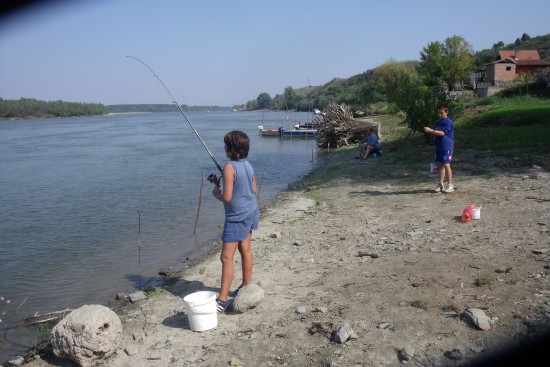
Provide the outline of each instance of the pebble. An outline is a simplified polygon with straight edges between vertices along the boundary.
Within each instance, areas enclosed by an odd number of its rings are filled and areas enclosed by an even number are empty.
[[[399,358],[404,361],[409,361],[413,358],[415,351],[415,349],[410,345],[406,345],[399,353]]]
[[[458,348],[454,348],[454,349],[450,351],[445,353],[446,356],[451,359],[455,360],[459,360],[465,357],[465,353],[462,349]]]
[[[129,344],[131,345],[127,345],[124,350],[128,356],[132,356],[138,354],[139,352],[139,346],[134,344]]]

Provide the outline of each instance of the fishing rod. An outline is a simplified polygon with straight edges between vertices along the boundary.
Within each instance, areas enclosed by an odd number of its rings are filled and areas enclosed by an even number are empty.
[[[172,101],[177,107],[194,132],[206,150],[221,174],[224,172],[209,149],[193,125],[181,107],[176,101],[172,94],[166,86],[154,71],[144,62],[138,58],[131,56],[126,56],[127,58],[131,58],[139,62],[149,69],[152,73],[154,77],[158,80],[172,99]],[[208,181],[214,184],[218,187],[220,187],[220,183],[221,177],[219,178],[214,174],[210,174],[208,177]]]

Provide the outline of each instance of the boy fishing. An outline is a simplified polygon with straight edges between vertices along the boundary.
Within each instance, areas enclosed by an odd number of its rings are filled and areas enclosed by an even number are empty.
[[[224,312],[229,304],[228,296],[236,296],[240,288],[250,284],[253,265],[251,246],[252,231],[258,229],[259,223],[259,211],[256,201],[257,186],[253,168],[247,159],[250,143],[248,136],[243,131],[231,131],[224,136],[224,147],[226,154],[230,161],[225,164],[222,172],[223,192],[216,186],[212,192],[214,197],[224,203],[225,221],[222,236],[223,245],[220,258],[222,265],[222,276],[220,292],[216,300],[218,312]],[[234,254],[238,248],[241,255],[242,263],[242,283],[235,291],[229,292],[234,275]]]

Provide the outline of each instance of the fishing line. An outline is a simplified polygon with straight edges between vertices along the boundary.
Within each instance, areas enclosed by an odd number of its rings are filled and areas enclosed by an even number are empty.
[[[221,167],[218,163],[209,149],[193,125],[181,107],[176,101],[172,94],[166,86],[158,76],[146,63],[139,59],[135,57],[131,56],[126,56],[127,58],[131,58],[139,62],[149,69],[152,73],[154,77],[158,80],[172,99],[172,101],[177,107],[196,135],[206,150],[220,172],[221,173],[223,172]],[[215,184],[219,187],[219,179],[215,175],[211,174],[208,179],[211,182]]]

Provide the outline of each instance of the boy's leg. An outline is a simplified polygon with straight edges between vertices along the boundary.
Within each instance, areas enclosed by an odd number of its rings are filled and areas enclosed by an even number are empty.
[[[234,254],[238,247],[239,243],[237,242],[231,242],[227,243],[223,243],[222,251],[220,257],[222,264],[222,276],[220,292],[218,298],[223,301],[227,301],[228,297],[229,289],[231,285],[233,279],[234,273],[234,263],[233,265]]]
[[[253,257],[251,249],[251,242],[252,232],[249,232],[247,239],[239,242],[238,248],[241,255],[242,263],[242,285],[246,286],[246,285],[250,284],[251,280],[253,265]]]
[[[451,163],[444,163],[444,170],[446,174],[449,186],[453,184],[452,171],[451,167]]]
[[[373,146],[371,145],[367,145],[366,152],[363,158],[366,159],[368,159],[369,154],[372,152]]]
[[[364,145],[361,141],[359,144],[359,148],[357,149],[359,149],[358,156],[355,158],[361,158],[363,154]]]
[[[439,181],[442,185],[445,179],[445,164],[441,162],[438,162],[438,165]]]

